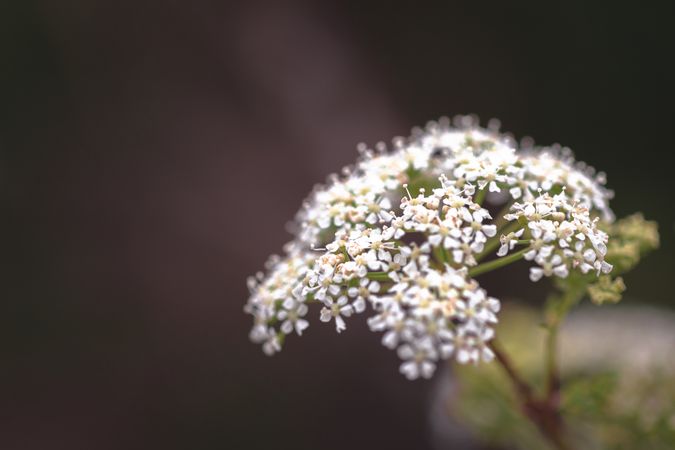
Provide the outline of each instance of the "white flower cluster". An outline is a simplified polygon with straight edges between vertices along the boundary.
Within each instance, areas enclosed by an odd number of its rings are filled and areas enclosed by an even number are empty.
[[[528,249],[524,254],[525,259],[534,261],[539,267],[530,267],[530,279],[536,282],[544,276],[556,275],[562,278],[567,277],[570,268],[578,268],[583,274],[595,269],[598,274],[611,272],[612,266],[604,260],[607,250],[608,235],[597,228],[596,223],[599,219],[591,219],[587,206],[571,202],[562,189],[562,193],[552,196],[547,193],[522,203],[514,203],[511,208],[513,212],[504,216],[507,220],[518,220],[522,218],[526,221],[531,238]],[[508,250],[503,242],[499,254],[504,256]]]
[[[345,169],[343,177],[332,176],[328,185],[316,188],[298,214],[296,239],[287,245],[284,257],[271,257],[265,273],[248,280],[251,294],[245,310],[255,317],[250,339],[261,344],[268,355],[280,350],[286,335],[294,332],[300,335],[309,324],[304,317],[315,303],[321,322],[334,322],[338,333],[346,329],[346,318],[370,309],[373,314],[367,321],[371,331],[382,332],[382,345],[396,350],[403,362],[399,368],[407,378],[431,377],[439,360],[453,358],[460,363],[488,361],[494,357],[490,347],[500,303],[481,288],[473,276],[521,258],[535,262],[529,273],[533,282],[545,276],[567,277],[570,271],[608,273],[612,267],[604,261],[608,236],[597,228],[598,221],[614,218],[607,204],[613,193],[604,188],[604,175],[594,176],[591,169],[574,163],[569,152],[558,149],[516,149],[515,143],[505,135],[476,127],[471,118],[459,117],[453,128],[447,120],[433,123],[407,140],[396,139],[392,151],[361,149],[362,156],[355,166]],[[495,215],[484,203],[503,211]]]

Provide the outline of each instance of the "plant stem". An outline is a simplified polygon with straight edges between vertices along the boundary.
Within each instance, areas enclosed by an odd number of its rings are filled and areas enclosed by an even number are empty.
[[[494,338],[488,345],[495,355],[496,359],[502,367],[513,384],[519,396],[523,402],[527,402],[533,400],[533,390],[529,384],[518,374],[512,364],[510,359],[496,342]]]
[[[527,248],[503,257],[481,264],[472,268],[468,272],[469,276],[473,277],[496,269],[500,268],[517,261],[520,260],[529,249]]]
[[[445,248],[442,244],[437,247],[433,247],[433,254],[436,259],[441,266],[442,266],[449,261],[446,249]]]
[[[387,272],[368,272],[367,274],[367,278],[371,280],[384,281],[392,281]]]
[[[487,193],[488,188],[487,184],[483,189],[479,190],[476,194],[474,202],[479,205],[482,205],[483,202]]]
[[[550,402],[548,398],[541,400],[535,398],[532,388],[515,369],[510,359],[493,339],[488,345],[495,355],[496,360],[503,368],[507,376],[513,384],[520,401],[523,412],[538,428],[544,437],[558,450],[572,450],[564,439],[564,425],[561,418],[558,405]]]
[[[555,296],[549,299],[545,318],[548,334],[546,338],[545,348],[546,390],[546,395],[550,402],[559,404],[560,400],[560,383],[559,366],[557,358],[557,339],[559,332],[559,328],[570,310],[580,299],[585,291],[585,284],[580,286],[570,287],[559,297]]]
[[[561,384],[557,356],[557,340],[559,327],[559,323],[557,323],[548,327],[548,334],[546,338],[545,348],[546,368],[546,396],[549,401],[559,405],[560,403],[560,390]]]

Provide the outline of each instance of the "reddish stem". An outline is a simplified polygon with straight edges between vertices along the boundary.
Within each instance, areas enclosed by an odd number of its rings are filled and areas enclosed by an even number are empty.
[[[525,415],[537,426],[540,431],[554,446],[557,450],[570,450],[564,439],[564,426],[559,409],[559,382],[554,384],[556,388],[547,393],[545,399],[539,399],[535,397],[533,389],[522,377],[515,369],[510,359],[498,345],[494,340],[488,345],[494,353],[496,359],[502,367],[514,386],[520,400],[522,409]]]

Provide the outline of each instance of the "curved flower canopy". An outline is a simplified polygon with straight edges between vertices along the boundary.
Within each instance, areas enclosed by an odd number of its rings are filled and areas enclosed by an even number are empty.
[[[480,128],[471,116],[429,123],[425,130],[417,130],[407,139],[394,139],[392,149],[359,147],[361,155],[357,162],[314,189],[297,215],[295,238],[285,246],[284,256],[272,256],[266,266],[267,271],[249,279],[250,297],[244,309],[255,318],[250,336],[269,355],[280,350],[287,334],[302,334],[309,324],[306,318],[314,303],[319,321],[333,323],[338,333],[344,331],[349,317],[369,311],[368,325],[372,331],[382,333],[382,345],[396,350],[402,361],[400,370],[408,379],[431,376],[439,359],[453,358],[460,363],[490,361],[494,356],[489,344],[501,304],[480,286],[476,276],[523,258],[531,263],[529,277],[534,283],[544,277],[566,278],[573,272],[596,274],[609,273],[613,267],[605,261],[608,237],[597,225],[614,221],[608,202],[614,193],[604,187],[606,177],[574,159],[569,148],[518,146],[512,138],[493,129]]]

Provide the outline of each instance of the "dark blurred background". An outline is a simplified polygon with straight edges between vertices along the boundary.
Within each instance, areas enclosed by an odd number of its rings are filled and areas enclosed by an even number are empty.
[[[574,149],[578,158],[607,172],[618,217],[640,210],[660,224],[663,247],[627,277],[627,301],[672,307],[673,255],[673,2],[478,2],[398,3],[271,1],[2,1],[0,8],[0,189],[3,200],[0,395],[0,449],[362,449],[430,449],[427,408],[431,382],[407,382],[397,372],[397,360],[357,318],[338,339],[332,327],[315,322],[303,339],[291,338],[282,354],[269,359],[246,338],[252,321],[241,311],[248,294],[244,280],[289,238],[284,228],[313,184],[356,158],[355,144],[385,141],[439,116],[476,112],[484,122],[495,116],[518,138],[528,134],[541,144],[559,142]]]

